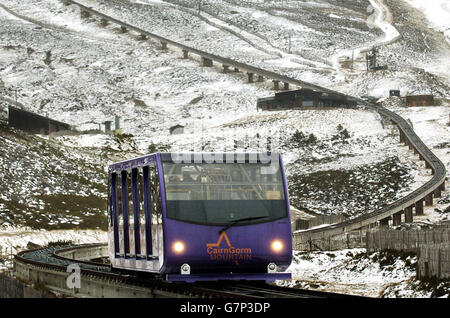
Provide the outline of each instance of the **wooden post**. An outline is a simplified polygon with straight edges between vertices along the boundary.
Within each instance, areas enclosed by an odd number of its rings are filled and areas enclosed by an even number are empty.
[[[437,278],[440,279],[441,279],[441,248],[439,244],[438,248],[437,263]]]

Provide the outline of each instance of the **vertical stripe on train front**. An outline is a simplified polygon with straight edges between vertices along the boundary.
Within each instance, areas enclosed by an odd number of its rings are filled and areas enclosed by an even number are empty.
[[[134,231],[135,251],[135,255],[137,259],[140,253],[141,255],[140,232],[140,206],[139,189],[138,172],[138,168],[134,168],[132,171],[132,197],[133,205],[134,227]]]
[[[146,251],[146,256],[152,255],[153,251],[152,242],[152,233],[151,228],[152,224],[151,205],[150,185],[149,166],[143,166],[143,191],[144,189],[143,195],[144,203],[145,225]]]
[[[122,193],[122,204],[123,224],[123,228],[124,234],[123,232],[124,250],[124,257],[128,256],[130,252],[129,243],[129,212],[128,214],[129,205],[128,184],[127,171],[125,170],[126,171],[121,171]]]

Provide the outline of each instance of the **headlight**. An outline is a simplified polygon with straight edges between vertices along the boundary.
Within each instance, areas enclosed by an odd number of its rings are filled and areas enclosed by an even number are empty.
[[[279,240],[273,240],[271,244],[271,248],[274,252],[278,252],[282,251],[283,247],[284,247],[283,243]]]
[[[174,252],[178,254],[182,253],[184,251],[185,247],[184,243],[180,241],[178,241],[174,243],[172,247]]]

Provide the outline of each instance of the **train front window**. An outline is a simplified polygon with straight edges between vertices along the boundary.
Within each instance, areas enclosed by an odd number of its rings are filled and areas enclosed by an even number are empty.
[[[163,163],[166,193],[167,218],[202,224],[221,225],[237,219],[257,217],[265,217],[253,222],[269,221],[287,216],[283,181],[280,168],[274,173],[267,174],[263,173],[263,164],[235,164],[223,163],[207,164],[183,163],[179,164],[171,163]]]

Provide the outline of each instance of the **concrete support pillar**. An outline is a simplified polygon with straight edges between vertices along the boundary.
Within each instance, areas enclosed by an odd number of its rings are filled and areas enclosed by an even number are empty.
[[[441,191],[445,191],[445,179],[444,182],[440,185],[440,189]]]
[[[289,90],[289,83],[286,83],[285,81],[283,88],[285,90]]]
[[[213,65],[213,61],[210,59],[202,57],[203,65],[203,66],[208,67],[212,67]]]
[[[229,65],[223,65],[223,73],[228,73],[229,71]]]
[[[253,79],[254,73],[248,72],[247,71],[248,79],[248,83],[253,83]]]
[[[401,143],[405,143],[406,141],[407,140],[405,135],[402,130],[399,129],[400,141]]]
[[[425,196],[425,206],[432,206],[433,204],[433,193],[431,193]]]
[[[413,150],[415,155],[419,154],[418,150],[415,148]]]
[[[393,226],[397,226],[401,224],[401,218],[402,212],[398,212],[398,213],[393,214],[392,219],[393,217]]]
[[[423,209],[423,201],[421,200],[415,203],[415,210],[416,216],[422,215],[424,214]]]
[[[107,19],[103,18],[101,20],[101,26],[106,27],[107,26],[109,21]]]
[[[387,227],[389,226],[389,222],[391,219],[391,217],[390,217],[383,219],[379,221],[380,223],[380,227]]]
[[[425,161],[425,168],[427,169],[431,169],[432,168],[429,162],[427,161]]]
[[[440,198],[441,196],[441,191],[440,186],[436,188],[433,193],[435,199],[436,198]]]
[[[120,27],[121,33],[126,33],[127,32],[127,28],[124,26],[122,26]]]
[[[274,83],[274,90],[279,90],[279,85],[280,81],[276,80],[271,81]]]
[[[259,82],[263,82],[264,81],[264,77],[262,75],[258,75],[257,81]]]
[[[412,223],[413,221],[413,215],[412,206],[411,206],[409,207],[408,207],[404,209],[405,217],[405,223]]]
[[[234,72],[240,72],[239,68],[235,67],[234,70]]]
[[[167,42],[165,42],[161,41],[161,49],[163,50],[167,50]]]
[[[186,50],[182,50],[183,55],[183,59],[187,59],[188,57],[188,53],[190,53]]]

